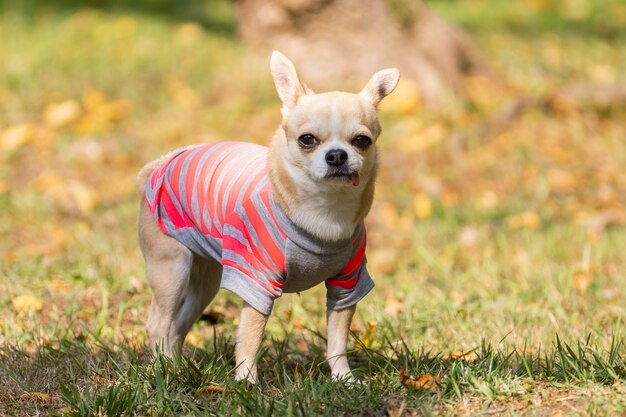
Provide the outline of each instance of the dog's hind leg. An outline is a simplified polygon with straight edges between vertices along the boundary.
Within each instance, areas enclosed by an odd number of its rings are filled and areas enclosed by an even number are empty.
[[[152,289],[152,301],[146,326],[151,345],[156,348],[158,344],[162,352],[169,356],[182,345],[185,334],[181,334],[175,323],[175,319],[184,302],[184,296],[187,291],[193,262],[193,255],[191,251],[174,239],[164,234],[159,228],[150,213],[143,198],[138,218],[138,238],[140,247],[145,259],[147,279]]]
[[[181,342],[189,331],[194,323],[198,320],[206,306],[211,302],[219,290],[221,281],[222,267],[219,263],[211,259],[205,259],[198,256],[194,255],[189,282],[186,288],[183,296],[182,303],[176,314],[174,325],[177,333],[181,338]]]
[[[139,243],[146,262],[147,277],[153,293],[149,316],[146,327],[152,346],[159,345],[163,353],[169,356],[176,350],[180,348],[193,323],[199,318],[203,310],[216,295],[220,287],[222,266],[212,259],[204,259],[195,255],[178,241],[164,234],[159,228],[150,213],[143,199],[138,220]]]

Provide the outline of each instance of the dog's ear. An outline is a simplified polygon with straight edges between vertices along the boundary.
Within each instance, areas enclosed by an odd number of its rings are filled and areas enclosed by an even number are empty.
[[[384,69],[375,73],[360,94],[370,100],[375,107],[379,104],[382,99],[388,95],[394,90],[398,83],[400,75],[398,69],[394,68]]]
[[[301,96],[305,94],[312,94],[312,91],[302,84],[299,79],[295,68],[292,62],[284,55],[277,51],[273,51],[270,62],[271,71],[278,94],[286,109],[290,109],[294,107]]]

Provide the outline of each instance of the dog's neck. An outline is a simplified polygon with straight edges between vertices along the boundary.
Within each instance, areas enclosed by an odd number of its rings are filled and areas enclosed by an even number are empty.
[[[358,224],[362,222],[369,211],[373,199],[376,170],[374,168],[368,178],[363,178],[359,186],[330,184],[321,184],[308,176],[305,172],[287,160],[279,158],[278,147],[284,145],[286,138],[283,129],[279,127],[271,143],[268,159],[269,175],[273,193],[277,203],[295,224],[309,233],[325,241],[333,242],[349,238],[353,233]]]

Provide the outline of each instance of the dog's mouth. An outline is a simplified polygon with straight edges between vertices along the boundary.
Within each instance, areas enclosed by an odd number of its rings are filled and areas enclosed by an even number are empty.
[[[360,178],[359,173],[355,171],[350,173],[337,171],[335,172],[329,172],[324,178],[329,179],[336,181],[350,183],[354,186],[358,186],[360,182]]]

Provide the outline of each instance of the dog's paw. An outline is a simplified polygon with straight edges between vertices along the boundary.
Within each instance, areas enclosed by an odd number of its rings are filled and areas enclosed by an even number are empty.
[[[252,369],[240,367],[236,369],[235,380],[240,381],[246,381],[251,384],[257,384],[258,380],[256,369]]]
[[[359,382],[359,380],[355,377],[351,371],[347,371],[347,372],[336,373],[332,374],[332,380],[336,382],[340,382],[348,384],[355,384]]]

